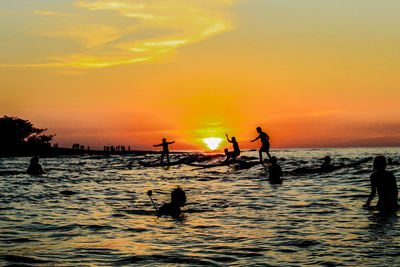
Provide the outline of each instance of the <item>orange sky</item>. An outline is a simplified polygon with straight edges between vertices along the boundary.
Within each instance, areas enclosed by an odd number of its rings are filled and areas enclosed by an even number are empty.
[[[256,148],[260,144],[247,142],[256,137],[255,127],[260,126],[270,134],[272,148],[288,147],[365,146],[400,145],[400,81],[398,77],[400,70],[400,21],[398,17],[399,1],[354,0],[350,1],[228,0],[191,0],[145,1],[95,0],[91,1],[61,0],[28,0],[22,1],[2,0],[0,4],[0,114],[22,117],[58,136],[54,140],[64,147],[78,142],[93,147],[123,144],[138,149],[148,149],[165,137],[176,142],[173,149],[197,149],[205,147],[201,139],[208,137],[224,137],[226,132],[237,137],[241,148]]]

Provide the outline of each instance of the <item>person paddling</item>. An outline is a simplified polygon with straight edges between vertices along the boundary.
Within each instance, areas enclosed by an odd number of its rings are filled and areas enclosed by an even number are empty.
[[[170,163],[169,156],[169,147],[168,149],[169,144],[174,144],[175,142],[176,141],[168,142],[167,143],[166,138],[163,138],[161,144],[153,145],[155,147],[162,146],[163,148],[163,149],[160,161],[162,165],[163,163],[164,156],[168,157],[167,158],[168,165]]]
[[[269,138],[268,134],[262,131],[261,127],[257,127],[256,130],[259,134],[259,136],[253,140],[249,141],[252,142],[254,142],[259,139],[261,140],[262,145],[259,151],[260,162],[262,163],[262,152],[265,152],[268,156],[270,160],[271,158],[271,156],[269,152],[270,147]]]

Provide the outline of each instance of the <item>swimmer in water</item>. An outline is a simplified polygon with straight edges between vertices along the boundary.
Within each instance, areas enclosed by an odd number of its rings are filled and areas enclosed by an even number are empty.
[[[279,184],[283,183],[282,182],[281,175],[282,177],[283,173],[281,168],[277,162],[277,159],[274,155],[270,160],[271,165],[268,167],[269,173],[269,179],[270,183]]]
[[[388,158],[387,161],[387,165],[400,165],[400,162],[395,161],[394,162],[392,158]]]
[[[259,136],[253,140],[249,141],[252,142],[253,142],[259,139],[261,140],[262,145],[259,151],[260,162],[262,163],[262,152],[265,152],[268,156],[270,160],[271,158],[271,156],[269,152],[270,146],[269,140],[269,136],[264,132],[262,131],[261,127],[257,127],[256,129],[259,134]]]
[[[35,156],[31,158],[29,168],[28,166],[27,172],[28,174],[35,175],[39,175],[44,173],[44,172],[40,164],[39,163],[39,158],[36,156]]]
[[[331,163],[331,159],[330,156],[326,156],[325,158],[324,156],[324,161],[322,165],[321,166],[321,170],[324,171],[332,171],[334,167],[333,166]]]
[[[239,147],[238,142],[237,142],[235,137],[232,137],[231,141],[228,136],[228,134],[226,134],[226,137],[228,142],[233,144],[233,150],[232,152],[228,152],[228,149],[225,149],[225,155],[227,156],[226,161],[230,160],[229,159],[238,157],[240,155],[240,151]]]
[[[178,185],[171,193],[171,199],[170,203],[166,203],[161,206],[159,210],[158,208],[157,215],[160,216],[165,215],[169,215],[177,219],[181,218],[181,207],[185,206],[186,200],[186,194],[184,190],[180,187]]]
[[[167,143],[166,138],[163,138],[161,144],[153,145],[155,147],[162,146],[163,148],[163,149],[160,161],[162,165],[163,163],[164,156],[168,157],[167,158],[168,165],[170,163],[169,156],[169,150],[168,145],[170,144],[174,144],[175,142],[176,141],[168,142]]]
[[[365,205],[366,207],[370,208],[370,203],[374,197],[377,191],[378,193],[378,197],[377,208],[380,212],[385,213],[390,213],[394,212],[398,210],[398,190],[395,175],[394,177],[393,173],[385,170],[386,166],[386,158],[383,156],[378,156],[374,159],[373,168],[373,172],[370,177],[371,185],[371,192]]]

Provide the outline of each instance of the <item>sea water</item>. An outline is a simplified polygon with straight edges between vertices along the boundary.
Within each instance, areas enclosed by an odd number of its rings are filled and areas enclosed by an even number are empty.
[[[283,185],[272,185],[267,181],[268,169],[260,164],[246,170],[229,166],[206,168],[183,165],[164,167],[142,167],[138,162],[156,160],[159,155],[67,156],[40,159],[46,174],[34,176],[23,173],[28,166],[29,158],[0,158],[0,265],[49,266],[121,266],[125,265],[172,266],[197,266],[201,265],[222,266],[302,266],[307,265],[400,266],[400,221],[397,215],[384,217],[362,207],[370,191],[369,177],[372,171],[372,161],[356,167],[339,169],[333,172],[298,175],[291,174],[295,168],[310,166],[320,166],[323,156],[330,155],[335,164],[348,163],[382,154],[399,161],[400,148],[349,148],[345,149],[292,149],[272,151],[285,173]],[[187,193],[187,204],[184,208],[184,219],[179,221],[168,216],[156,217],[146,191],[152,189],[154,202],[159,206],[170,199],[170,192],[177,185],[181,186]],[[399,180],[400,166],[387,166]],[[246,151],[241,154],[250,157],[258,157],[258,151]],[[172,154],[172,160],[185,157],[187,153]]]

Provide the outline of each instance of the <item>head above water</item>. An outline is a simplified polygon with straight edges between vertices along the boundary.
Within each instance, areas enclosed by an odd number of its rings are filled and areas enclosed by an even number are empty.
[[[38,164],[39,160],[40,159],[36,156],[32,157],[30,160],[30,164]]]
[[[330,156],[325,156],[324,159],[324,163],[325,163],[329,164],[331,161],[331,160]]]
[[[384,171],[386,167],[386,158],[384,156],[380,155],[380,156],[375,157],[373,165],[373,169],[376,171]]]
[[[270,160],[271,163],[273,164],[277,164],[277,158],[274,156],[272,156]]]
[[[171,192],[171,203],[173,203],[181,207],[182,207],[185,205],[186,201],[186,195],[182,188],[178,186]]]
[[[225,155],[229,154],[228,153],[228,149],[226,147],[224,150]]]
[[[261,127],[257,127],[256,129],[258,133],[261,133],[262,131]]]
[[[162,142],[166,142],[166,138],[164,138],[163,137]]]

